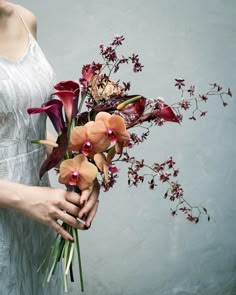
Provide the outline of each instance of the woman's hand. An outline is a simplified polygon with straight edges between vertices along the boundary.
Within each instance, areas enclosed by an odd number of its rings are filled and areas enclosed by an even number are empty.
[[[65,239],[73,241],[72,236],[62,227],[58,221],[61,221],[75,228],[84,230],[89,228],[98,208],[99,185],[97,179],[90,188],[82,192],[81,196],[74,192],[69,192],[63,189],[60,189],[48,187],[35,187],[20,185],[19,189],[17,190],[18,198],[14,208],[26,215],[34,219],[51,227]],[[82,218],[85,222],[84,224],[77,220],[76,217]]]
[[[99,201],[98,196],[99,198],[100,186],[96,178],[95,180],[90,188],[83,191],[79,200],[81,209],[79,212],[78,217],[85,220],[85,227],[82,229],[87,229],[90,227],[98,208]]]

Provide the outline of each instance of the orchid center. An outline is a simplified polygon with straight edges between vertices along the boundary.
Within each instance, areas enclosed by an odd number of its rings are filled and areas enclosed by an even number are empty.
[[[107,136],[110,142],[115,142],[117,139],[116,133],[111,129],[108,129],[107,132]]]
[[[69,184],[72,185],[76,185],[79,179],[80,175],[81,174],[77,171],[74,171],[70,173],[69,180]]]
[[[89,141],[86,141],[82,146],[82,153],[87,156],[92,149],[93,148],[93,144]]]

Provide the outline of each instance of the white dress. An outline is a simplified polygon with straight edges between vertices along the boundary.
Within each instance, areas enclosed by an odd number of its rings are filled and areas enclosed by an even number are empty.
[[[11,60],[4,57],[0,57],[0,179],[4,179],[15,182],[37,186],[49,186],[49,181],[46,175],[41,181],[39,178],[39,169],[45,157],[45,147],[30,143],[32,139],[45,139],[46,119],[45,114],[32,115],[28,115],[27,108],[40,106],[49,99],[50,94],[52,93],[54,81],[54,73],[47,61],[34,37],[29,33],[29,41],[27,50],[20,60],[16,61]],[[10,209],[0,209],[0,295],[59,295],[62,289],[62,283],[57,275],[53,275],[52,280],[43,287],[44,276],[40,271],[38,274],[37,269],[45,256],[54,237],[54,232],[48,227],[37,222]]]

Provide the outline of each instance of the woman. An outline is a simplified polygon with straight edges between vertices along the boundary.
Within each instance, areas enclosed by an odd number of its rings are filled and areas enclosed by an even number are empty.
[[[45,148],[31,144],[30,140],[37,138],[45,138],[46,119],[44,114],[30,117],[27,113],[27,108],[38,106],[48,100],[54,85],[54,74],[43,54],[36,40],[36,18],[31,12],[21,6],[12,4],[4,0],[0,0],[0,180],[0,294],[30,295],[43,294],[60,294],[61,282],[56,278],[42,289],[43,275],[36,271],[48,249],[54,235],[52,228],[64,238],[73,242],[72,236],[61,227],[57,220],[60,220],[76,228],[83,229],[89,228],[96,212],[98,204],[99,187],[96,182],[90,189],[83,191],[81,197],[75,193],[50,187],[47,175],[41,181],[38,176],[39,168],[45,158]],[[72,216],[85,217],[85,225],[81,224]]]

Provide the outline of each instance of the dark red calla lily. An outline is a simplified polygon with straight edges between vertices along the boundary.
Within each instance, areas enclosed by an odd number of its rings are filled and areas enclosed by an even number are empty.
[[[67,80],[69,81],[62,81],[55,85],[54,88],[59,91],[67,90],[68,91],[73,91],[75,95],[77,95],[78,97],[79,93],[80,87],[78,83],[71,80]]]
[[[62,106],[63,106],[62,102],[56,99],[52,99],[46,103],[41,106],[43,107],[35,108],[28,108],[27,111],[30,114],[35,114],[43,112],[45,112],[50,119],[54,127],[58,134],[60,134],[64,128],[65,127],[65,123],[63,119],[62,110]]]
[[[59,91],[72,91],[74,93],[73,102],[73,110],[74,112],[72,116],[75,117],[77,113],[79,97],[80,93],[80,86],[77,82],[70,80],[66,81],[62,81],[55,85],[54,88]]]
[[[143,114],[145,110],[146,100],[146,98],[140,95],[131,95],[129,96],[125,96],[121,103],[117,106],[117,108],[121,106],[122,106],[120,110],[119,108],[119,111],[121,115],[125,120],[127,124],[131,124],[133,122],[138,120]],[[134,100],[133,102],[131,101]]]
[[[72,91],[63,90],[54,93],[51,95],[56,95],[59,97],[63,104],[67,121],[67,122],[69,125],[74,117],[74,92]]]
[[[143,113],[145,109],[146,98],[140,95],[129,95],[131,96],[126,96],[123,103],[126,103],[124,102],[137,98],[135,97],[139,98],[135,101],[128,104],[128,105],[121,109],[121,113],[128,115],[134,115],[141,116]]]
[[[161,108],[159,110],[155,110],[155,112],[156,116],[157,116],[162,119],[166,121],[179,123],[178,117],[177,117],[172,108],[168,105],[164,103],[162,103]]]

